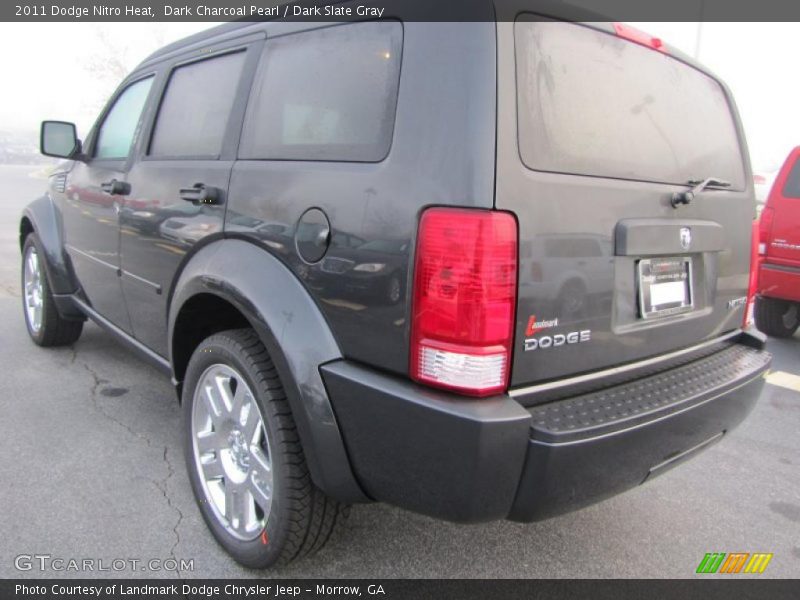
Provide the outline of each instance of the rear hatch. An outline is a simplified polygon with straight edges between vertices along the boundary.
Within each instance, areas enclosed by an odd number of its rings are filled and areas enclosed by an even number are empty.
[[[524,14],[512,23],[498,23],[498,131],[496,208],[514,213],[519,223],[519,286],[511,388],[517,388],[632,362],[692,346],[738,328],[742,321],[749,274],[751,227],[755,212],[752,178],[742,131],[730,94],[711,74],[647,36],[623,27],[574,24]],[[711,185],[686,204],[672,205],[672,196],[690,190],[689,182],[711,177],[728,185]]]
[[[800,209],[800,146],[790,153],[776,178],[761,217],[761,242],[763,246],[763,254],[767,257],[767,261],[775,264],[795,267],[800,265]]]

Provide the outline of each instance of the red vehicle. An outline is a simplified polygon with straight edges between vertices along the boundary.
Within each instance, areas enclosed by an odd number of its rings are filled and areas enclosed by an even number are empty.
[[[771,336],[780,337],[792,337],[800,323],[800,146],[791,151],[775,180],[760,218],[760,230],[758,282],[755,310],[755,318],[758,329]]]

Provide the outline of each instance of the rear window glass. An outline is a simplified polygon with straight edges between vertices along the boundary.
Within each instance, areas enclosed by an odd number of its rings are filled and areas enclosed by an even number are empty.
[[[396,22],[370,22],[337,26],[288,36],[267,42],[248,106],[239,157],[247,159],[280,159],[376,162],[384,159],[391,143],[399,78],[402,26]]]
[[[744,186],[743,163],[734,121],[723,89],[716,81],[697,70],[665,54],[587,27],[569,23],[534,20],[518,20],[515,25],[519,143],[521,158],[527,167],[538,170],[661,182],[680,183],[712,176],[729,181],[739,190]]]
[[[175,69],[172,73],[160,107],[150,147],[150,154],[156,156],[218,156],[233,103],[244,61],[245,52],[238,52],[189,64]]]
[[[787,198],[793,198],[800,199],[800,159],[795,161],[795,162],[785,182],[782,195]]]

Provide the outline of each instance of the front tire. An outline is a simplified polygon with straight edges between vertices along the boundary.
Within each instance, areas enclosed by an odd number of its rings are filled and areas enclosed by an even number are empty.
[[[40,241],[35,233],[31,233],[26,237],[23,247],[23,254],[21,274],[23,311],[28,332],[32,340],[40,346],[49,347],[71,345],[80,337],[84,321],[76,320],[66,320],[59,314],[49,286],[44,263],[45,258]]]
[[[769,336],[781,338],[788,338],[794,335],[800,325],[800,308],[797,303],[771,298],[758,296],[755,301],[755,322],[758,329]]]
[[[252,329],[238,329],[214,334],[200,344],[190,359],[183,388],[184,451],[191,484],[202,515],[215,538],[238,563],[251,568],[263,568],[286,563],[320,549],[346,517],[347,508],[326,496],[311,480],[290,408],[274,366],[265,348]]]

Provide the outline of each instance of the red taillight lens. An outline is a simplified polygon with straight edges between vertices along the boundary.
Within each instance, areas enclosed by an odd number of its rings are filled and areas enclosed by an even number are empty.
[[[613,26],[618,37],[637,43],[662,52],[666,52],[663,42],[660,38],[651,35],[624,23],[614,22]]]
[[[431,208],[423,213],[420,221],[415,262],[410,353],[410,376],[419,382],[476,396],[486,396],[505,390],[508,384],[516,298],[517,258],[517,223],[509,213],[469,209]]]
[[[768,246],[771,236],[774,218],[774,209],[770,207],[765,207],[762,211],[759,219],[757,231],[759,236],[759,240],[757,246],[759,255],[764,256],[767,254]]]
[[[742,327],[747,328],[752,324],[753,318],[753,308],[755,297],[757,291],[759,264],[760,260],[759,253],[760,246],[759,241],[760,240],[759,221],[753,221],[752,228],[750,265],[749,282],[747,296],[747,302]]]

